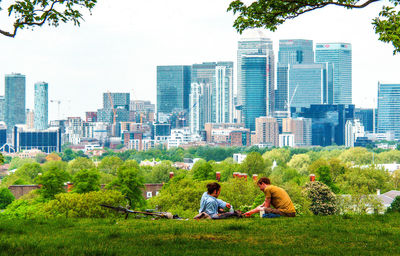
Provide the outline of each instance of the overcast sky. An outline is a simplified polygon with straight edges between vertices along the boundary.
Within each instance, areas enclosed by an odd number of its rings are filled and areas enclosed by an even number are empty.
[[[100,0],[92,15],[86,15],[81,27],[75,27],[70,24],[64,24],[57,28],[44,27],[33,30],[21,30],[15,39],[0,36],[0,94],[4,94],[4,75],[14,72],[25,74],[27,78],[27,108],[33,108],[33,86],[36,81],[45,81],[49,83],[49,98],[53,100],[61,100],[61,116],[84,116],[84,111],[95,111],[102,106],[102,93],[108,90],[112,92],[131,92],[131,99],[140,99],[156,101],[156,66],[200,63],[204,61],[214,61],[227,60],[236,62],[237,41],[241,36],[236,33],[232,26],[234,19],[233,14],[225,12],[230,1],[224,0],[204,0],[200,1],[174,0],[165,1],[155,0],[136,1],[128,0]],[[351,43],[353,48],[353,103],[361,107],[372,107],[376,98],[378,81],[400,82],[399,72],[400,56],[393,56],[393,46],[378,41],[371,22],[381,8],[381,4],[377,3],[365,9],[357,10],[347,10],[337,7],[330,7],[308,13],[281,26],[274,33],[267,31],[266,35],[274,41],[274,49],[277,54],[279,39],[309,39],[318,42],[344,42]],[[0,27],[4,29],[11,25],[6,11],[0,11]],[[50,120],[58,117],[57,104],[49,103]],[[5,0],[1,5],[4,9],[9,1]]]

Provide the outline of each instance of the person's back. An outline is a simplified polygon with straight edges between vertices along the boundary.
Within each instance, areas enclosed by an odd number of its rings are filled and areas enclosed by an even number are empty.
[[[293,204],[289,196],[285,190],[277,186],[272,185],[268,185],[265,189],[264,191],[266,199],[267,198],[271,198],[271,204],[275,209],[279,209],[281,211],[285,213],[295,213],[295,209]]]

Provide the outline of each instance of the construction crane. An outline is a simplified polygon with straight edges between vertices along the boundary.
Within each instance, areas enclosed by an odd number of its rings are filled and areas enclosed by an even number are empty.
[[[60,114],[60,108],[61,100],[50,100],[51,103],[57,103],[58,105],[58,119],[61,119]]]

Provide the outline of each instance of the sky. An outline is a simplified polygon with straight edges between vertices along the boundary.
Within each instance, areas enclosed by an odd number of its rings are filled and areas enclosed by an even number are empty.
[[[99,0],[91,15],[85,12],[85,20],[79,28],[69,24],[62,24],[57,28],[46,26],[29,30],[20,30],[14,39],[0,36],[0,94],[4,96],[4,74],[21,73],[26,75],[27,88],[26,95],[28,108],[33,108],[34,96],[34,82],[45,81],[49,83],[49,100],[61,100],[59,112],[57,103],[49,103],[49,120],[71,116],[84,116],[84,112],[97,110],[102,107],[102,92],[131,92],[131,99],[156,101],[156,65],[188,65],[209,61],[236,61],[237,41],[244,35],[239,35],[233,27],[234,15],[226,11],[230,0],[205,0],[199,1],[177,0],[162,1],[158,0],[117,0],[109,1]],[[376,3],[366,8],[357,10],[348,10],[333,6],[310,12],[283,24],[275,32],[265,31],[266,35],[274,41],[274,50],[277,57],[279,39],[311,39],[314,43],[333,42],[344,42],[353,44],[353,103],[360,107],[376,107],[377,81],[400,82],[399,72],[400,56],[393,56],[393,46],[379,41],[371,23],[382,7],[382,3]],[[4,29],[11,28],[12,20],[3,9],[0,13],[0,28]],[[4,10],[11,0],[3,0],[0,5]]]

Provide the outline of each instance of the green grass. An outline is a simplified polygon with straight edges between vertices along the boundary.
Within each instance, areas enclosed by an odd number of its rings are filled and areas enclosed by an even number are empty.
[[[222,220],[212,221],[208,220],[198,221],[159,220],[85,219],[31,220],[0,220],[0,255],[400,255],[400,215],[390,215],[388,216],[366,216],[344,217],[340,216],[322,217],[306,217],[271,219],[258,219]]]

